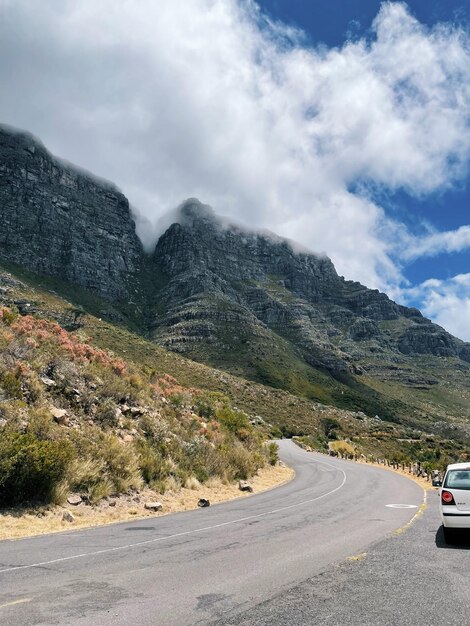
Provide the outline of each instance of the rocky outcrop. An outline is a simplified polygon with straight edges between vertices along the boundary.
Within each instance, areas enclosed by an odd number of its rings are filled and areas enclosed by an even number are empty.
[[[139,270],[142,256],[142,246],[136,234],[127,199],[113,184],[95,177],[52,156],[40,142],[28,133],[0,125],[0,257],[40,274],[55,276],[99,294],[109,300],[126,300],[132,292],[130,282]]]
[[[193,199],[183,204],[174,224],[163,234],[156,246],[153,259],[158,274],[165,278],[159,294],[159,308],[152,327],[155,338],[164,345],[196,358],[211,343],[210,353],[223,359],[222,353],[231,350],[230,359],[240,349],[241,335],[262,336],[272,345],[281,337],[302,354],[303,361],[313,367],[337,374],[343,372],[362,373],[355,363],[371,354],[390,354],[450,356],[468,360],[468,346],[422,316],[417,309],[396,304],[385,294],[338,276],[330,259],[313,254],[295,252],[289,242],[270,234],[247,232],[240,227],[223,223],[210,208]],[[230,329],[245,329],[242,333]]]
[[[410,326],[400,337],[398,341],[398,349],[404,354],[431,354],[439,356],[452,357],[460,357],[466,360],[467,355],[467,351],[464,346],[442,328],[428,321],[428,323]]]

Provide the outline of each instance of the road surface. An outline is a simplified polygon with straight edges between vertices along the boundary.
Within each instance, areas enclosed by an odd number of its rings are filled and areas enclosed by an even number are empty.
[[[428,494],[428,505],[424,513],[405,531],[374,544],[360,560],[345,561],[255,606],[239,611],[216,622],[217,626],[346,626],[461,626],[470,623],[470,599],[469,567],[470,563],[470,533],[462,530],[449,545],[444,539],[438,508],[438,493],[433,491]]]
[[[423,500],[423,490],[410,480],[386,470],[305,452],[290,441],[284,440],[280,442],[280,457],[295,469],[296,477],[290,483],[267,492],[206,508],[157,518],[0,543],[0,624],[16,625],[51,624],[86,625],[178,625],[224,623],[243,615],[250,622],[249,612],[259,607],[279,606],[279,598],[288,597],[288,591],[369,547],[409,521]]]

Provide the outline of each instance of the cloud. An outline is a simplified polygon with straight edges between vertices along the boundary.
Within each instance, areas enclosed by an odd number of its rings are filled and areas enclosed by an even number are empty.
[[[461,252],[470,248],[470,226],[464,225],[455,230],[442,232],[434,232],[428,235],[420,237],[404,236],[402,243],[407,243],[402,252],[402,258],[409,260],[425,257],[436,256],[443,253]]]
[[[0,111],[3,121],[34,131],[56,153],[118,183],[137,210],[141,236],[149,245],[155,234],[149,226],[187,197],[196,196],[219,212],[256,228],[268,228],[316,250],[327,252],[343,275],[391,292],[402,280],[397,259],[397,235],[403,243],[410,235],[402,225],[393,222],[366,192],[370,186],[420,195],[447,188],[466,174],[470,149],[470,50],[468,33],[444,23],[429,29],[418,22],[402,2],[383,2],[369,35],[330,50],[305,46],[302,32],[268,20],[253,0],[139,0],[76,0],[0,0],[0,82]],[[428,249],[444,244],[428,243]]]
[[[454,335],[466,341],[470,341],[470,273],[456,275],[448,280],[430,279],[409,290],[404,294],[407,299],[421,302],[423,312]]]

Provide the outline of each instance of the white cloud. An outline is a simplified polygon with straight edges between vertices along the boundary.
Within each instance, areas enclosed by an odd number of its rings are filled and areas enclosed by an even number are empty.
[[[466,341],[470,341],[470,273],[456,275],[446,280],[431,278],[417,286],[401,293],[405,300],[412,301],[418,301],[422,303],[422,310],[424,314],[456,336]]]
[[[192,195],[214,206],[215,210],[258,228],[264,227],[297,240],[315,250],[328,252],[340,273],[372,286],[393,290],[402,278],[394,260],[398,235],[407,240],[406,229],[386,219],[383,210],[364,195],[350,191],[356,182],[423,195],[450,185],[466,173],[470,149],[470,58],[468,34],[447,24],[428,29],[415,20],[402,2],[384,3],[373,24],[373,38],[346,42],[342,49],[314,49],[303,46],[301,32],[268,22],[252,0],[139,0],[138,4],[129,0],[0,0],[0,114],[3,121],[34,131],[55,152],[116,182],[151,222]]]
[[[444,253],[461,252],[470,248],[470,226],[464,225],[452,231],[438,232],[432,232],[431,234],[420,237],[404,236],[401,243],[407,245],[402,248],[402,258],[409,260],[425,257],[435,256]]]

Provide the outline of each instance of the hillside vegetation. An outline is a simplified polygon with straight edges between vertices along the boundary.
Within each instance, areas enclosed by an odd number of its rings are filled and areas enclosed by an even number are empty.
[[[159,492],[195,481],[204,482],[215,475],[226,481],[248,478],[268,462],[275,463],[277,458],[276,446],[265,446],[263,430],[254,427],[246,413],[232,408],[226,396],[179,385],[172,376],[147,373],[143,369],[91,344],[82,331],[67,332],[57,322],[28,315],[22,316],[10,308],[3,306],[0,310],[0,506],[31,500],[61,502],[69,492],[78,491],[93,503],[106,496],[141,489],[144,483]]]
[[[216,475],[226,481],[250,477],[260,466],[277,461],[275,446],[262,445],[269,436],[300,435],[309,446],[326,452],[330,442],[347,440],[356,453],[400,461],[419,460],[437,466],[466,455],[466,443],[460,427],[445,421],[447,437],[406,424],[388,422],[364,414],[331,407],[227,374],[166,351],[121,324],[106,322],[83,308],[59,296],[46,279],[0,270],[0,297],[3,302],[0,325],[0,505],[35,500],[59,502],[76,490],[94,503],[108,495],[138,490],[147,484],[160,493],[196,481],[203,482]]]

